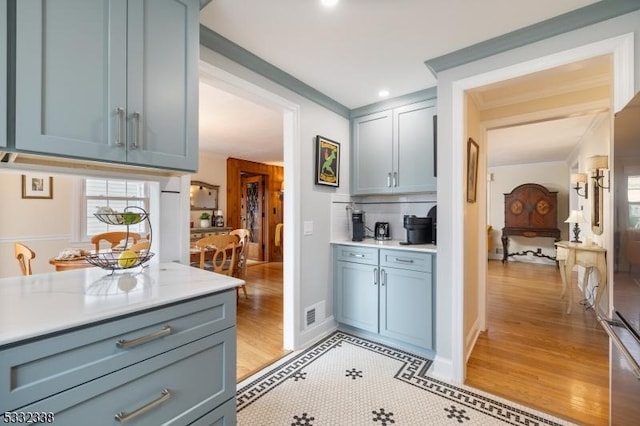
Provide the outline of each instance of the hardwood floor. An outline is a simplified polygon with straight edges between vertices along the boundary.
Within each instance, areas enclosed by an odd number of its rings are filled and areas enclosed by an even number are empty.
[[[247,268],[246,287],[248,294],[246,299],[241,291],[237,307],[237,381],[241,380],[281,357],[286,353],[283,349],[283,274],[281,261],[254,265]]]
[[[566,299],[560,299],[561,285],[560,272],[553,266],[528,264],[523,262],[510,262],[505,265],[498,261],[490,261],[488,271],[488,330],[481,334],[468,362],[466,384],[583,425],[607,425],[609,400],[608,377],[608,336],[597,323],[594,313],[578,303],[583,298],[576,285],[576,272],[573,273],[574,304],[572,314],[565,314]]]

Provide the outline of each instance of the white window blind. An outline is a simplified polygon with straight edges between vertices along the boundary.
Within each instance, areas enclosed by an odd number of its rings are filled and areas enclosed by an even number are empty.
[[[84,214],[86,226],[85,229],[85,238],[104,232],[121,231],[126,231],[126,227],[122,225],[109,225],[98,220],[94,215],[98,208],[107,206],[118,212],[123,212],[125,207],[132,206],[140,207],[149,213],[149,190],[148,186],[145,182],[139,181],[107,179],[85,179],[84,184],[84,204],[85,210]],[[144,234],[148,233],[147,222],[143,221],[138,224],[129,226],[129,231]]]

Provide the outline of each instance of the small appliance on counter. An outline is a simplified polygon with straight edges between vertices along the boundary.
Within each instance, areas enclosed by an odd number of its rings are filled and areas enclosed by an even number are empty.
[[[432,222],[432,218],[426,217],[418,217],[414,215],[405,215],[403,221],[403,225],[407,232],[407,240],[404,242],[400,242],[400,244],[410,245],[413,244],[428,244],[432,242],[432,236],[431,236],[433,228]]]
[[[399,243],[404,245],[419,244],[436,244],[437,240],[436,236],[437,224],[437,206],[433,206],[429,211],[426,217],[418,217],[414,215],[405,215],[403,221],[404,228],[407,230],[407,240]]]
[[[352,220],[352,241],[363,241],[365,234],[365,212],[361,210],[352,210],[351,218]]]
[[[388,222],[376,222],[375,225],[374,232],[374,236],[375,240],[389,240],[391,239],[390,234],[390,226]]]

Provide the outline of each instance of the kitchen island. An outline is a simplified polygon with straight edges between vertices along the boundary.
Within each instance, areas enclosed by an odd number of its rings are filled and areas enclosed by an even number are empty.
[[[0,414],[15,424],[26,424],[35,419],[51,419],[60,424],[83,424],[90,418],[92,424],[113,424],[120,421],[135,424],[210,424],[216,421],[235,422],[235,373],[236,347],[235,288],[242,280],[174,263],[152,264],[147,267],[111,273],[98,268],[90,268],[0,279]]]

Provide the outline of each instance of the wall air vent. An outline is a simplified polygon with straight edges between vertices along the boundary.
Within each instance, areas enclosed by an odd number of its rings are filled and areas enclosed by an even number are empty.
[[[315,326],[318,321],[324,320],[325,316],[325,303],[326,302],[322,301],[306,308],[304,312],[304,329],[306,329]]]

